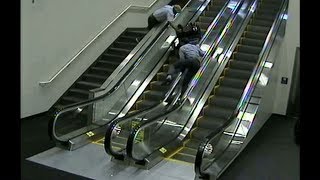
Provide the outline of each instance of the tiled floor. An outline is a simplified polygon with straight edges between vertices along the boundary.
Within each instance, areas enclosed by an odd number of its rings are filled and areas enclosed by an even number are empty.
[[[292,180],[299,179],[299,147],[294,144],[293,139],[293,129],[295,121],[294,119],[290,119],[280,116],[272,116],[239,156],[224,173],[220,179],[225,180],[254,180],[259,179]],[[54,147],[54,143],[50,141],[47,135],[47,119],[39,118],[23,121],[21,124],[21,157],[22,179],[73,179],[87,179],[82,177],[62,171],[26,161],[25,158],[29,157]]]

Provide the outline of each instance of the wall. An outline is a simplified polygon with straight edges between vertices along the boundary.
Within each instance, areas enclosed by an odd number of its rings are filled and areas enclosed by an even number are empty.
[[[278,73],[277,71],[278,76],[277,83],[276,92],[273,98],[275,98],[274,104],[273,113],[284,115],[286,114],[287,107],[291,85],[292,75],[294,63],[296,47],[300,47],[300,0],[289,0],[288,16],[285,35],[283,43],[280,48],[278,58],[279,64]],[[281,84],[281,77],[288,77],[288,84]]]
[[[143,27],[147,26],[147,16],[157,8],[169,2],[168,0],[158,0],[156,4],[150,9],[146,11],[129,11],[122,16],[109,28],[90,46],[64,71],[50,84],[45,87],[39,86],[39,82],[48,80],[60,69],[88,42],[101,30],[121,13],[125,9],[131,4],[139,6],[148,6],[155,0],[97,0],[93,1],[85,0],[70,0],[66,1],[58,0],[44,0],[32,2],[32,0],[21,1],[21,118],[47,111],[70,86],[99,55],[128,27]]]

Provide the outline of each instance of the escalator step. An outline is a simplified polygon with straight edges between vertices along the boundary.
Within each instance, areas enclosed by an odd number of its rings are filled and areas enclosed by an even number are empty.
[[[127,31],[123,34],[126,36],[135,37],[136,38],[137,37],[141,38],[141,37],[145,36],[145,33],[137,31]]]
[[[260,20],[273,21],[274,20],[274,16],[269,15],[262,13],[256,13],[254,16],[254,18]]]
[[[93,83],[85,81],[79,81],[77,82],[76,83],[76,87],[82,89],[88,90],[97,88],[101,86],[101,85],[97,83]]]
[[[204,16],[211,17],[215,18],[218,13],[219,12],[213,11],[205,11],[204,14]]]
[[[122,35],[121,37],[117,39],[117,41],[122,42],[126,42],[138,44],[137,40],[136,42],[136,37],[134,37]]]
[[[68,101],[72,103],[80,102],[85,100],[86,99],[72,96],[64,96],[63,95],[62,100]]]
[[[213,117],[205,116],[203,116],[197,120],[198,127],[202,128],[206,128],[209,129],[214,130],[221,126],[222,126],[225,121],[225,119]]]
[[[155,100],[159,101],[163,99],[166,92],[161,91],[157,91],[151,90],[153,91],[148,91],[144,92],[145,96],[146,101],[147,100],[150,100],[155,101]]]
[[[240,61],[245,61],[252,62],[256,63],[259,57],[259,55],[245,53],[239,52],[235,52],[234,54],[233,52],[232,58]]]
[[[243,90],[245,88],[247,81],[248,80],[242,80],[226,77],[224,77],[223,80],[220,85],[223,86],[232,87],[230,88],[235,88]]]
[[[240,52],[251,54],[259,55],[259,54],[261,51],[262,47],[257,47],[245,45],[237,45],[237,51]]]
[[[110,75],[113,71],[112,69],[99,67],[91,67],[90,70],[91,73],[103,76],[107,76],[106,77]]]
[[[186,162],[193,163],[195,162],[195,156],[184,154],[183,154],[178,153],[176,154],[171,158],[178,160]]]
[[[263,33],[268,33],[270,29],[270,28],[262,26],[248,25],[247,28],[248,31],[256,32]]]
[[[136,108],[137,110],[142,109],[148,108],[159,103],[160,102],[155,101],[143,100],[144,101],[136,102]]]
[[[221,7],[226,4],[226,1],[224,0],[217,0],[219,1],[216,0],[215,1],[211,1],[211,4],[216,6],[220,6]]]
[[[116,47],[124,49],[131,50],[135,48],[136,44],[127,42],[121,42],[115,41],[113,44],[114,47]]]
[[[249,38],[241,38],[241,44],[246,45],[260,47],[262,48],[264,44],[264,41],[262,40],[253,39]]]
[[[122,56],[124,55],[117,55],[106,53],[104,53],[101,58],[103,60],[113,61],[118,62],[122,62],[126,56],[127,55]]]
[[[113,69],[116,69],[119,65],[121,63],[117,62],[107,61],[103,60],[99,60],[96,65],[96,66],[101,67],[105,67]]]
[[[186,147],[194,149],[197,149],[201,142],[202,141],[200,141],[196,139],[190,139],[186,141],[184,145]]]
[[[160,91],[165,91],[169,89],[169,86],[161,85],[165,82],[163,81],[155,81],[151,82],[151,86],[150,84],[151,88],[149,89],[153,90]]]
[[[197,22],[197,23],[201,29],[207,29],[209,27],[210,23],[201,22]]]
[[[217,90],[216,95],[219,96],[224,96],[236,98],[240,98],[243,92],[241,87],[240,89],[238,88],[233,88],[225,86],[220,86]]]
[[[205,23],[211,23],[214,19],[216,17],[212,17],[200,16],[199,19],[200,22]]]
[[[206,10],[209,11],[214,11],[219,13],[220,9],[221,11],[221,6],[217,5],[211,5],[207,6]]]
[[[127,32],[132,32],[140,34],[144,34],[145,35],[150,31],[146,28],[129,28],[128,27]]]
[[[268,3],[264,3],[263,1],[259,7],[259,9],[265,9],[274,11],[278,11],[279,7],[279,4]]]
[[[165,64],[162,66],[163,72],[166,72],[167,73],[169,69],[170,64],[169,66],[169,64]]]
[[[279,8],[275,8],[271,7],[273,8],[268,7],[267,8],[268,4],[261,4],[257,10],[257,12],[260,12],[268,14],[276,14],[277,13]]]
[[[264,41],[267,36],[267,34],[265,33],[260,33],[247,31],[245,33],[245,37],[248,38],[259,40],[263,40]]]
[[[210,105],[205,107],[203,112],[204,112],[205,115],[211,117],[215,117],[223,119],[227,119],[226,120],[232,115],[233,111],[233,109],[229,109],[215,106]]]
[[[69,94],[67,95],[78,97],[84,99],[88,99],[89,95],[89,91],[75,88],[71,88],[71,90],[70,88],[67,94]]]
[[[93,74],[87,73],[83,75],[84,80],[88,82],[98,83],[102,83],[103,81],[107,79],[107,77],[105,76],[101,76],[97,74]]]
[[[235,69],[229,68],[227,69],[226,70],[226,76],[228,77],[241,79],[245,80],[249,78],[250,77],[252,72],[250,71]]]
[[[123,54],[128,54],[132,51],[130,50],[122,48],[112,47],[110,48],[109,48],[108,52],[112,53],[113,54],[120,54],[125,55]]]
[[[234,108],[238,105],[238,99],[222,96],[214,96],[212,101],[210,101],[210,105],[217,106],[225,108],[233,109]]]
[[[241,61],[232,59],[230,60],[229,61],[229,67],[232,68],[239,69],[243,70],[252,71],[256,64],[256,63],[245,61]]]
[[[195,139],[200,140],[200,141],[205,139],[212,131],[211,129],[202,128],[198,127],[197,127],[193,129],[189,135],[189,137],[192,137],[190,138]]]
[[[270,28],[272,26],[273,22],[274,21],[267,21],[263,20],[253,19],[252,23],[251,24],[251,25],[262,26],[268,28]]]

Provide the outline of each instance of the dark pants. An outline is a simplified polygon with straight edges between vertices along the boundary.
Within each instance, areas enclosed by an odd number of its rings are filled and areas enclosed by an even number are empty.
[[[148,29],[151,30],[155,25],[159,23],[155,18],[152,13],[148,18]]]
[[[179,61],[175,63],[169,67],[168,74],[171,74],[174,78],[172,79],[175,79],[175,77],[179,72],[183,72],[182,73],[187,69],[188,69],[188,71],[184,79],[183,84],[183,92],[185,91],[189,83],[192,79],[195,74],[196,74],[200,67],[200,62],[197,60],[186,60],[184,61]]]

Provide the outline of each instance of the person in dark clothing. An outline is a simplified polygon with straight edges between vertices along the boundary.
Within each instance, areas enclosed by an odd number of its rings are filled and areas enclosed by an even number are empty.
[[[188,23],[186,27],[184,29],[180,24],[176,27],[170,23],[169,23],[171,27],[172,27],[175,29],[179,43],[176,48],[179,49],[181,46],[189,43],[190,44],[194,44],[194,45],[198,44],[202,37],[201,30],[199,26],[195,23]]]
[[[153,28],[156,25],[165,21],[173,21],[174,18],[176,14],[181,12],[181,7],[178,5],[169,6],[171,5],[165,5],[165,6],[159,9],[158,9],[154,12],[148,17],[148,28],[149,30]]]
[[[187,86],[200,67],[200,62],[201,58],[204,54],[204,51],[200,50],[199,45],[188,44],[184,44],[186,45],[181,46],[179,50],[179,61],[171,65],[170,66],[167,75],[166,80],[166,84],[170,83],[179,72],[183,72],[187,69],[189,70],[188,71],[184,79],[183,84],[183,91],[185,91],[187,87]]]

